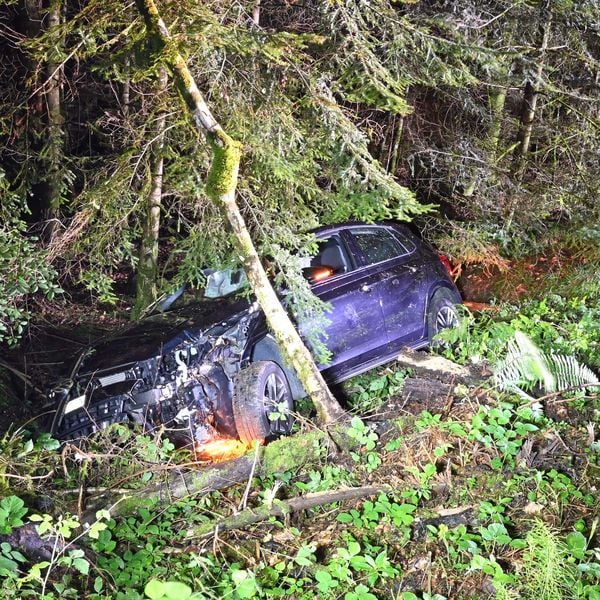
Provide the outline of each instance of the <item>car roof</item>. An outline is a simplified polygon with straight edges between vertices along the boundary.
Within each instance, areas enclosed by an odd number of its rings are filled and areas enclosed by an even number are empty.
[[[363,221],[348,221],[335,224],[325,225],[319,227],[311,230],[312,233],[319,237],[327,233],[332,233],[346,229],[357,227],[381,226],[386,227],[394,226],[403,228],[407,230],[413,230],[407,223],[389,220],[385,220],[372,223],[368,223]]]

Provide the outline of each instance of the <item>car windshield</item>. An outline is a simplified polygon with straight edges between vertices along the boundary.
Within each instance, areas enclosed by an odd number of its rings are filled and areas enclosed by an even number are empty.
[[[153,313],[162,312],[181,307],[192,302],[205,298],[213,299],[226,297],[246,287],[247,283],[247,278],[243,269],[203,269],[202,273],[206,278],[206,282],[204,288],[195,288],[189,285],[185,284],[181,286],[173,292],[160,299],[151,312]]]

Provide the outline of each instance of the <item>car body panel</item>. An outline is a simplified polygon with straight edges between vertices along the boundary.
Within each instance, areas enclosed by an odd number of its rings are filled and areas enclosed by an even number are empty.
[[[177,423],[199,443],[216,433],[235,436],[236,429],[231,410],[236,374],[253,362],[272,360],[283,369],[295,400],[305,394],[293,370],[286,364],[257,303],[231,295],[202,301],[148,317],[101,341],[83,355],[68,377],[57,385],[49,396],[57,411],[50,430],[60,439],[70,439],[79,434],[83,437],[113,422],[127,419],[155,427],[166,422]],[[346,223],[318,229],[314,234],[321,242],[321,250],[313,260],[320,267],[332,262],[332,276],[312,285],[313,292],[331,307],[325,342],[332,354],[331,363],[318,365],[328,383],[336,383],[388,361],[404,346],[418,348],[427,344],[427,313],[430,301],[438,288],[447,288],[460,303],[460,295],[434,251],[400,224],[369,225],[362,223]],[[312,323],[299,323],[299,332],[305,335]]]

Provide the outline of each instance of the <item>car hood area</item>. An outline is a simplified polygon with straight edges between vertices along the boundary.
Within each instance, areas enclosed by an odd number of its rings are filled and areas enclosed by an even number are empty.
[[[219,335],[219,330],[225,331],[232,326],[250,310],[251,305],[248,300],[231,297],[230,298],[206,299],[181,308],[154,314],[128,326],[117,333],[103,338],[91,348],[86,351],[87,357],[81,362],[78,372],[82,374],[114,368],[115,366],[148,359],[169,352],[187,340],[196,340],[201,333],[205,335],[213,330],[214,335]]]

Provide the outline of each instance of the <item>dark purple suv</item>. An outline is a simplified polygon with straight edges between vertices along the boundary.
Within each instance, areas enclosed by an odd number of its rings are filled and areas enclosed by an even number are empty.
[[[134,421],[149,429],[163,424],[199,445],[216,436],[239,437],[244,441],[263,440],[290,432],[293,401],[306,395],[293,371],[287,368],[259,306],[230,292],[243,283],[243,272],[210,272],[204,300],[152,315],[102,341],[82,354],[68,376],[50,392],[49,399],[55,409],[51,430],[61,440],[80,439],[112,423]],[[319,252],[304,269],[315,294],[332,307],[327,314],[326,345],[331,354],[330,363],[320,366],[328,383],[336,383],[391,360],[403,347],[420,348],[428,345],[437,332],[456,323],[460,295],[438,255],[405,226],[392,223],[370,225],[354,223],[323,227],[314,232],[319,242]],[[301,334],[311,323],[299,323]]]

